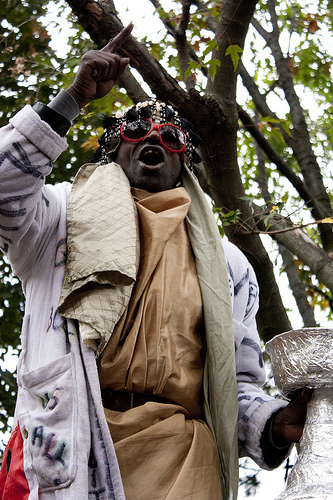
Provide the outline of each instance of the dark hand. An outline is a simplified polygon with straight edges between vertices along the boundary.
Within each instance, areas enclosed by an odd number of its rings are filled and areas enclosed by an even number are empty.
[[[115,36],[117,37],[110,40],[107,45],[100,50],[91,50],[84,54],[81,60],[80,66],[73,82],[67,90],[67,91],[76,101],[79,107],[83,107],[92,100],[104,97],[112,88],[116,82],[122,75],[129,62],[129,58],[123,58],[115,53],[121,46],[132,31],[133,25],[130,24]]]
[[[302,435],[306,417],[307,404],[310,400],[313,392],[307,388],[294,394],[290,402],[282,411],[278,412],[274,418],[272,429],[272,436],[274,443],[278,446],[287,446],[291,443],[299,442]]]

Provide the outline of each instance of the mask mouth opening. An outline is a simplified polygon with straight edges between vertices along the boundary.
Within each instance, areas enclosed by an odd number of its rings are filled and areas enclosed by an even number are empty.
[[[164,155],[160,148],[156,148],[149,146],[145,146],[140,153],[139,158],[137,159],[147,165],[154,166],[155,166],[163,162],[164,162]]]

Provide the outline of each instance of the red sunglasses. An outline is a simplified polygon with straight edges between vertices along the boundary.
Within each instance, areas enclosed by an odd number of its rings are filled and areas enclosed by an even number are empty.
[[[186,145],[186,135],[180,128],[170,123],[156,124],[151,120],[144,118],[139,118],[138,120],[132,121],[126,121],[122,123],[120,130],[121,137],[125,140],[131,142],[139,142],[143,140],[154,130],[158,131],[161,143],[165,149],[170,150],[168,151],[179,153],[184,152]]]

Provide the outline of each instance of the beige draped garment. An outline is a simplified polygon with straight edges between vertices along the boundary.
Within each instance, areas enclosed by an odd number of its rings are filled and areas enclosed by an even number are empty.
[[[221,500],[218,454],[212,433],[202,418],[202,388],[204,345],[204,331],[202,301],[195,263],[184,220],[190,205],[190,198],[183,187],[153,194],[133,188],[134,200],[137,206],[140,221],[141,257],[138,276],[128,308],[118,323],[99,361],[99,374],[102,389],[121,390],[158,394],[175,404],[150,402],[125,412],[118,412],[105,409],[106,417],[115,446],[127,500]]]

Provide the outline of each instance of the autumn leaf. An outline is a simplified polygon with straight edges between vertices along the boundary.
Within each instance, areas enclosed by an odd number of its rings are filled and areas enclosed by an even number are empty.
[[[324,63],[323,68],[324,68],[324,72],[328,75],[330,75],[330,71],[331,65],[329,62],[325,62],[327,63]]]
[[[94,135],[95,136],[90,136],[88,140],[82,143],[81,146],[84,151],[87,151],[93,149],[93,150],[97,149],[99,145],[98,141],[98,137]]]
[[[192,45],[193,50],[196,52],[198,52],[200,49],[200,45],[201,41],[200,40],[196,40]]]
[[[310,33],[314,33],[319,30],[319,28],[318,24],[316,20],[311,20],[307,28]]]
[[[16,57],[16,58],[14,62],[14,66],[8,68],[12,75],[18,75],[24,72],[25,66],[25,62],[26,62],[24,57]]]
[[[195,41],[192,45],[193,49],[198,52],[200,49],[200,44],[206,44],[211,42],[211,38],[205,37],[201,37],[201,38]],[[216,45],[213,47],[217,47],[217,43]]]
[[[329,217],[327,217],[323,219],[318,221],[318,223],[333,223],[333,218]]]
[[[297,77],[299,74],[299,67],[291,57],[289,57],[288,62],[288,67],[290,71],[293,75]]]

